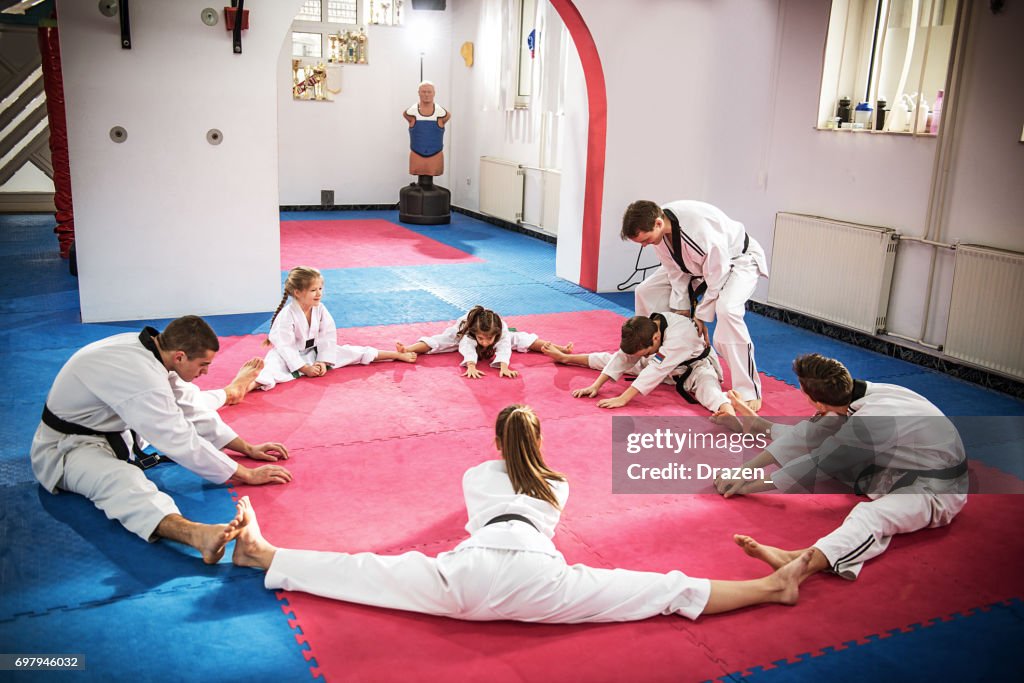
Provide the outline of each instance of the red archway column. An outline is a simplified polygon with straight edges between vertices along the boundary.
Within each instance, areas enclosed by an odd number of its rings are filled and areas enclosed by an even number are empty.
[[[40,25],[38,29],[38,42],[42,60],[42,68],[49,129],[49,143],[55,191],[54,196],[56,226],[54,231],[58,236],[60,256],[67,259],[74,240],[74,219],[72,201],[67,128],[58,30],[56,25]]]
[[[586,82],[589,110],[589,119],[581,250],[580,285],[593,291],[597,289],[601,220],[606,149],[607,105],[606,87],[600,59],[593,37],[578,9],[571,0],[550,0],[572,37],[580,56]]]

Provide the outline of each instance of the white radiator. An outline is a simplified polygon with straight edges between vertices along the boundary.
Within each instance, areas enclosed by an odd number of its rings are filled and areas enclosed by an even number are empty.
[[[885,329],[887,308],[897,245],[898,234],[894,229],[860,225],[818,217],[780,212],[776,216],[768,297],[770,304],[832,322],[873,335]]]
[[[1021,313],[1024,296],[1024,254],[974,245],[961,245],[957,247],[947,330],[943,350],[948,356],[1019,378],[1024,378],[1024,317]]]
[[[560,190],[560,171],[531,167],[492,157],[481,157],[480,176],[480,212],[514,223],[538,228],[550,234],[557,234]]]
[[[528,225],[539,228],[550,234],[557,234],[558,224],[560,185],[561,175],[559,171],[528,167],[522,167],[525,172],[524,181],[523,217],[521,222]]]
[[[524,176],[517,163],[491,157],[481,157],[479,189],[480,210],[482,213],[517,224],[523,217]]]

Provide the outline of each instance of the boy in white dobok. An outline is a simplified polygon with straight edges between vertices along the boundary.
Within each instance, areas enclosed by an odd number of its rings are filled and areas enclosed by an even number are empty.
[[[601,371],[600,375],[591,386],[572,391],[574,397],[596,397],[604,384],[609,381],[617,381],[625,374],[637,375],[634,381],[618,397],[601,399],[597,404],[600,408],[618,408],[626,405],[638,394],[647,395],[662,383],[674,384],[678,393],[689,403],[699,403],[716,415],[735,414],[730,399],[721,387],[722,373],[715,353],[700,334],[691,318],[667,312],[631,318],[622,325],[620,349],[613,353],[569,354],[548,343],[542,351],[557,362],[582,366]]]
[[[826,570],[853,581],[859,574],[865,562],[883,553],[894,535],[949,524],[967,502],[968,477],[965,450],[955,426],[929,400],[901,386],[855,381],[840,362],[814,353],[798,357],[792,364],[803,391],[817,411],[817,416],[793,426],[774,424],[757,416],[734,394],[730,394],[745,429],[769,434],[773,440],[767,449],[744,465],[748,467],[780,466],[769,481],[716,480],[716,489],[726,497],[776,489],[792,492],[813,491],[815,482],[827,478],[841,481],[872,500],[857,504],[839,528],[814,543],[811,547],[790,551],[764,545],[745,535],[735,535],[735,541],[749,555],[777,567],[811,550],[808,574]]]
[[[631,203],[623,216],[621,238],[641,245],[653,247],[662,265],[635,289],[636,315],[649,315],[655,311],[673,311],[692,316],[703,336],[707,338],[706,324],[717,320],[713,342],[716,349],[725,359],[731,371],[733,388],[755,411],[761,407],[761,386],[754,358],[754,347],[744,319],[746,301],[751,297],[759,277],[768,277],[765,255],[760,245],[747,234],[743,224],[728,217],[721,209],[703,202],[688,200],[673,201],[660,207],[653,202],[642,200]]]

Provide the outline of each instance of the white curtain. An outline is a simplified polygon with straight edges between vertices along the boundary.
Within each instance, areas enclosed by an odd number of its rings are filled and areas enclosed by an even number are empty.
[[[537,0],[533,23],[526,30],[535,29],[535,49],[531,74],[531,93],[529,107],[519,109],[515,108],[519,62],[519,0],[485,0],[482,36],[486,45],[481,59],[486,65],[486,92],[484,110],[503,112],[506,142],[535,143],[543,135],[540,165],[553,166],[553,156],[557,156],[557,129],[564,102],[564,83],[565,51],[568,40],[564,25],[554,9],[547,0]]]

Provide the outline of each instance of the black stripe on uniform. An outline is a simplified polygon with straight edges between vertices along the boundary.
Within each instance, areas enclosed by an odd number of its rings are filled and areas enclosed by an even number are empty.
[[[864,542],[862,544],[846,555],[840,558],[834,563],[833,568],[834,571],[839,572],[841,564],[850,564],[858,557],[868,550],[875,541],[875,537],[872,535]]]
[[[692,249],[702,256],[706,255],[704,251],[697,245],[697,243],[680,228],[680,235],[685,242],[690,245]]]

